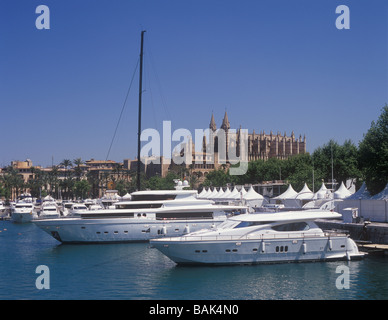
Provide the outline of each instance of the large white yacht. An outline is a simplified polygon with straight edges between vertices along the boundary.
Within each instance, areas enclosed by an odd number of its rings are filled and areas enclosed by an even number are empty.
[[[189,190],[161,190],[159,191],[140,191],[132,193],[131,201],[125,201],[115,202],[115,209],[91,210],[85,210],[76,217],[67,217],[56,219],[49,219],[33,220],[36,225],[58,240],[64,243],[92,243],[115,242],[148,241],[153,238],[169,236],[179,236],[194,231],[215,226],[221,223],[228,217],[235,214],[245,213],[247,208],[242,206],[235,206],[215,205],[213,201],[197,199],[197,191]]]
[[[210,230],[205,230],[194,232],[184,236],[159,239],[152,239],[149,243],[178,264],[252,264],[286,262],[318,261],[335,260],[346,260],[362,258],[363,254],[359,253],[357,246],[354,241],[344,234],[330,233],[322,231],[314,222],[315,219],[340,218],[340,214],[328,211],[306,211],[252,214],[231,217],[222,224]]]

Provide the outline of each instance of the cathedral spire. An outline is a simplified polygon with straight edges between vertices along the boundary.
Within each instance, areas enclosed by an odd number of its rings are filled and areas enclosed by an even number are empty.
[[[213,112],[211,118],[211,119],[209,127],[212,131],[216,131],[217,127],[215,122]]]
[[[223,121],[221,127],[223,130],[228,131],[230,128],[230,124],[228,118],[227,112],[225,110],[225,113]]]

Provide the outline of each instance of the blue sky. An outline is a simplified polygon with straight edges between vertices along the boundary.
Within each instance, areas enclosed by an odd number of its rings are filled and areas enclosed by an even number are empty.
[[[263,1],[259,0],[124,0],[105,1],[79,0],[0,0],[0,166],[9,165],[12,160],[31,159],[35,166],[57,164],[64,159],[105,159],[139,55],[140,33],[145,28],[145,59],[142,127],[162,130],[162,120],[171,120],[173,129],[185,128],[191,131],[208,128],[212,111],[219,127],[226,110],[232,127],[258,131],[262,130],[306,136],[309,153],[333,139],[340,143],[349,138],[357,145],[388,101],[388,25],[388,3],[383,0],[364,1],[294,0]],[[138,79],[136,74],[109,157],[116,161],[137,157],[137,119]],[[39,30],[35,27],[36,7],[43,4],[50,8],[50,30]],[[343,4],[350,8],[350,30],[339,30],[335,27],[336,7]]]

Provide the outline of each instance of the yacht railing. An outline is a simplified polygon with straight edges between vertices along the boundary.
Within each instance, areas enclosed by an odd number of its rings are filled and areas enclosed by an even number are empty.
[[[247,240],[259,241],[268,240],[273,240],[277,239],[280,240],[284,239],[301,240],[315,238],[325,238],[344,237],[349,236],[345,233],[333,232],[323,232],[319,233],[292,233],[272,234],[250,235],[226,235],[204,236],[193,236],[195,235],[188,236],[174,237],[173,240],[176,241],[215,241],[213,240],[221,241],[225,241],[232,240],[230,241]]]

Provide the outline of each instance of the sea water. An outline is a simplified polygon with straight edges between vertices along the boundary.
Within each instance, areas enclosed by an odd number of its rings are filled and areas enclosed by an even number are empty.
[[[81,299],[96,300],[233,300],[313,300],[388,299],[388,258],[370,256],[360,261],[350,261],[303,263],[244,266],[180,267],[146,243],[63,245],[31,223],[15,224],[9,221],[0,221],[0,300],[7,300],[52,300],[77,300]]]

